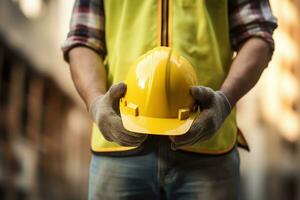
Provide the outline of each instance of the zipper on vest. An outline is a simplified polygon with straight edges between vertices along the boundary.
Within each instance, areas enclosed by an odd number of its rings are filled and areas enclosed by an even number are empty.
[[[169,39],[167,38],[169,37],[168,35],[169,29],[168,31],[168,26],[169,6],[169,0],[163,0],[161,1],[162,5],[161,4],[162,10],[161,9],[162,14],[161,30],[161,46],[167,46],[169,45],[168,42]]]

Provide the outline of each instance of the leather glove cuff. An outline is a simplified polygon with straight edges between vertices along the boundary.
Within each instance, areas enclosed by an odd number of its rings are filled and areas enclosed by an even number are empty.
[[[95,122],[99,121],[97,119],[97,113],[99,108],[98,107],[99,103],[97,102],[101,101],[101,100],[103,96],[104,95],[100,95],[96,97],[92,102],[89,107],[89,111],[88,109],[90,115]]]
[[[220,95],[224,100],[226,103],[225,102],[226,106],[226,109],[227,113],[230,113],[232,109],[232,106],[227,97],[222,91],[219,90],[215,92]]]

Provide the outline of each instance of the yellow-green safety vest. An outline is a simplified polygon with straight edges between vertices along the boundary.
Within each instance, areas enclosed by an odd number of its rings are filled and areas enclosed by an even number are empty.
[[[128,70],[134,60],[148,51],[158,46],[169,46],[175,50],[190,61],[196,72],[200,85],[206,86],[215,90],[219,89],[227,75],[232,61],[233,54],[230,43],[228,17],[228,4],[227,0],[104,0],[105,26],[106,48],[107,48],[106,67],[108,75],[108,85],[124,81]],[[204,142],[199,142],[193,145],[182,148],[182,150],[199,153],[216,154],[224,153],[229,151],[237,144],[238,132],[236,124],[236,113],[234,108],[231,113],[216,134],[210,139]],[[100,132],[96,124],[94,124],[92,133],[91,144],[92,151],[98,152],[127,151],[138,147],[123,147],[114,142],[107,141]]]

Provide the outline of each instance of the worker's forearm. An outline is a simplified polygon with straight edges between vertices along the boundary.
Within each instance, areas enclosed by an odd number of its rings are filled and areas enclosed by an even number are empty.
[[[239,99],[245,95],[248,91],[252,89],[259,79],[263,71],[268,64],[271,58],[270,48],[266,42],[259,38],[252,38],[247,41],[242,47],[239,51],[234,61],[233,62],[228,75],[223,84],[221,90],[227,97],[233,107]]]
[[[83,47],[75,47],[69,52],[70,64],[71,75],[76,88],[78,92],[84,101],[87,107],[88,107],[95,98],[100,95],[105,93],[107,88],[106,87],[106,72],[101,57],[91,50],[87,48]]]

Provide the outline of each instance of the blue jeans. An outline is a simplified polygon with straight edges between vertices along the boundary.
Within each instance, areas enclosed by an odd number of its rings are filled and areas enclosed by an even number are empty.
[[[177,200],[192,200],[196,199],[211,200],[232,200],[239,199],[239,187],[240,181],[239,168],[240,162],[237,147],[227,154],[215,156],[190,153],[180,151],[171,151],[169,140],[166,138],[159,141],[148,153],[129,156],[125,156],[117,157],[93,155],[90,166],[89,189],[89,200],[148,200],[164,199]]]

